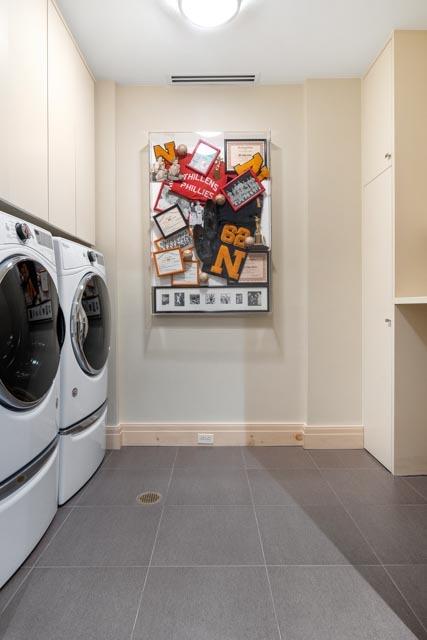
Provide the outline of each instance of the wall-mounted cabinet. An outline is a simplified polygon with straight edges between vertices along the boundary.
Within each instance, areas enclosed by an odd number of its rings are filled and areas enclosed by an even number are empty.
[[[48,12],[48,49],[49,53],[48,66],[49,87],[48,92],[49,150],[49,222],[71,234],[76,234],[75,195],[76,170],[75,155],[75,86],[74,75],[76,50],[66,27],[53,4],[49,1]]]
[[[427,473],[427,332],[425,328],[427,291],[427,182],[425,175],[427,158],[427,31],[397,31],[364,78],[362,106],[363,222],[363,334],[364,364],[363,368],[365,447],[396,475]]]
[[[1,0],[0,7],[0,136],[1,143],[0,164],[0,197],[44,220],[48,220],[47,80],[47,25],[46,20],[47,0]]]
[[[363,83],[362,104],[362,137],[363,159],[362,173],[364,185],[368,184],[390,166],[394,149],[393,138],[393,46],[391,40],[384,49],[364,79]]]
[[[70,233],[94,244],[95,238],[95,208],[94,193],[95,189],[94,144],[94,82],[83,61],[65,25],[54,4],[50,0],[48,10],[48,78],[49,82],[48,99],[49,143],[49,222]]]
[[[1,0],[0,5],[0,136],[3,151],[0,155],[0,198],[68,233],[90,243],[95,240],[94,82],[53,0]]]

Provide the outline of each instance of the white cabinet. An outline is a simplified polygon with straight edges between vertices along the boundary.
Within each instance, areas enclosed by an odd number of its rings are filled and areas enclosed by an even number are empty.
[[[49,222],[54,225],[90,243],[95,242],[95,209],[94,106],[94,82],[83,61],[62,19],[53,3],[49,1],[48,22],[48,72],[49,88],[48,95],[49,131]]]
[[[53,4],[49,1],[48,14],[48,77],[49,81],[48,98],[49,144],[49,222],[63,230],[74,235],[76,231],[75,202],[75,112],[74,105],[75,101],[74,62],[75,51],[74,44],[62,20]]]
[[[0,197],[16,207],[48,222],[57,228],[91,243],[95,240],[94,82],[61,16],[51,0],[0,0]]]
[[[427,31],[397,31],[363,81],[362,118],[363,194],[363,410],[365,433],[365,447],[396,475],[427,474],[427,219],[426,213],[427,187],[425,164],[427,138]],[[390,158],[384,158],[394,139],[395,147]]]
[[[0,197],[31,214],[43,219],[48,220],[48,139],[47,114],[47,0],[1,0],[0,5],[0,73],[1,95],[0,118],[1,157],[0,164]]]
[[[362,168],[363,184],[366,185],[383,171],[391,166],[391,162],[393,151],[393,42],[390,41],[380,55],[365,77],[362,86]]]
[[[392,465],[392,417],[393,395],[392,358],[394,323],[393,284],[393,241],[392,170],[390,168],[364,187],[363,226],[363,288],[364,294],[363,317],[363,339],[364,361],[363,391],[364,405],[363,418],[365,447],[385,466],[390,469]]]

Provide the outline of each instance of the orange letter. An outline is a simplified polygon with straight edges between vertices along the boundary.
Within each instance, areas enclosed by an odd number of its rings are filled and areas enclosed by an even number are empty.
[[[223,270],[223,263],[225,267],[228,277],[233,280],[239,280],[240,270],[244,259],[246,255],[246,253],[237,249],[234,252],[234,263],[232,260],[230,254],[229,247],[225,245],[220,245],[215,262],[211,268],[211,272],[217,275],[221,275]]]
[[[256,174],[258,174],[262,166],[263,162],[263,158],[261,154],[257,151],[251,159],[244,163],[236,165],[234,168],[237,174],[240,175],[250,169]]]
[[[171,163],[175,160],[176,156],[175,149],[175,143],[176,142],[173,141],[165,143],[165,149],[160,145],[154,145],[154,153],[157,160],[161,156],[166,162]]]

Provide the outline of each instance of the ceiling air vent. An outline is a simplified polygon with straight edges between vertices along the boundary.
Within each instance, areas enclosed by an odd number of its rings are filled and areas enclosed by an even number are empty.
[[[247,84],[251,85],[255,84],[257,78],[255,74],[238,74],[236,75],[171,75],[171,84],[183,85],[184,84],[192,84],[196,85],[203,84]]]

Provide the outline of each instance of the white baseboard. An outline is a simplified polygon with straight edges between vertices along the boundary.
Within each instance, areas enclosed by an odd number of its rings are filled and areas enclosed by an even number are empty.
[[[119,449],[123,446],[198,446],[197,437],[200,432],[214,434],[214,446],[301,446],[305,448],[320,449],[363,448],[363,427],[347,426],[308,426],[303,424],[275,423],[207,423],[190,424],[174,423],[123,423],[116,426],[107,426],[107,449]]]

